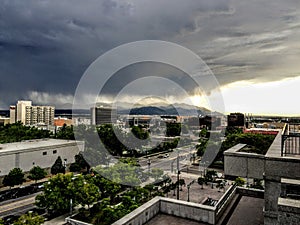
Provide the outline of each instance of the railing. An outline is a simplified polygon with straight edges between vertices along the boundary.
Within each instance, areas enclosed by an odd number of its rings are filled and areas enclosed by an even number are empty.
[[[215,205],[216,209],[216,213],[218,214],[223,206],[226,205],[227,202],[232,196],[233,195],[235,194],[236,184],[234,183],[226,192],[218,202],[216,206]]]
[[[285,124],[285,125],[282,131],[281,144],[281,156],[292,155],[300,155],[300,134],[299,130],[300,124]]]

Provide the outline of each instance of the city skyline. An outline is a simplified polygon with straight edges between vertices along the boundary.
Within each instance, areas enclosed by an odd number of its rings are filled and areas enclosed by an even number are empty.
[[[75,90],[83,73],[98,56],[122,44],[143,40],[162,40],[176,43],[193,51],[208,65],[219,83],[224,102],[226,113],[233,112],[295,116],[299,115],[300,109],[292,100],[297,95],[300,82],[300,66],[298,62],[300,50],[300,12],[297,1],[231,1],[227,0],[215,1],[163,1],[155,2],[131,0],[127,1],[106,1],[75,2],[67,1],[45,1],[35,2],[3,1],[0,8],[0,75],[2,79],[0,91],[0,109],[6,109],[18,99],[29,99],[38,104],[49,104],[61,108],[72,103]],[[120,71],[114,82],[105,90],[103,99],[109,101],[116,91],[129,82],[138,78],[141,72],[150,75],[163,74],[164,78],[180,80],[183,76],[181,72],[173,68],[142,64],[137,67],[133,66]],[[189,99],[181,98],[174,93],[169,95],[166,100],[171,103],[190,103],[209,108],[203,96],[195,94],[191,91]],[[138,91],[120,99],[126,102],[138,97],[142,94]],[[187,81],[185,88],[194,89]],[[165,88],[158,84],[156,90]],[[213,89],[210,96],[215,94]]]

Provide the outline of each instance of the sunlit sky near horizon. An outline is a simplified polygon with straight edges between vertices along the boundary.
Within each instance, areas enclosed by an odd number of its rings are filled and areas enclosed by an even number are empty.
[[[218,82],[225,106],[224,113],[239,112],[258,114],[300,116],[300,105],[296,102],[300,94],[300,13],[299,0],[260,0],[184,0],[101,0],[97,1],[91,0],[44,0],[36,1],[0,0],[0,109],[6,109],[20,99],[30,99],[35,104],[54,105],[58,108],[70,108],[76,88],[82,76],[91,63],[104,53],[126,43],[144,40],[161,40],[175,43],[193,51],[208,65]],[[166,79],[172,79],[187,90],[189,97],[181,96],[179,91],[169,91],[166,100],[170,103],[192,103],[198,106],[210,107],[207,97],[213,99],[217,91],[212,89],[208,96],[198,95],[190,81],[184,81],[184,75],[174,68],[144,63],[126,68],[119,72],[105,91],[104,99],[111,100],[118,90],[129,83],[140,78],[141,74],[152,76],[159,74]],[[142,89],[118,99],[125,101],[133,101],[143,94]],[[154,95],[167,86],[162,82],[152,83]],[[88,94],[82,98],[85,104],[89,98]],[[177,54],[169,57],[180,58]]]

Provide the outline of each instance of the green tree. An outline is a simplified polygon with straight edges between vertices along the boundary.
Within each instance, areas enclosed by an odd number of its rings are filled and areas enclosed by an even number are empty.
[[[171,137],[180,136],[181,130],[181,124],[179,123],[166,123],[166,136]]]
[[[71,164],[69,169],[71,173],[72,172],[79,172],[83,170],[88,171],[89,171],[90,167],[88,163],[86,161],[81,153],[77,154],[79,155],[75,155],[75,162]]]
[[[29,172],[29,174],[28,178],[35,181],[36,183],[39,179],[40,180],[46,177],[47,173],[45,170],[38,166],[33,167]]]
[[[183,179],[179,179],[180,190],[182,191],[182,186],[186,185],[185,184],[185,180]]]
[[[24,176],[24,175],[23,171],[19,168],[15,168],[11,170],[8,175],[5,176],[3,180],[3,184],[6,186],[10,186],[10,188],[16,185],[20,185],[21,184],[25,181]]]
[[[21,216],[19,218],[15,223],[14,221],[14,225],[40,225],[44,223],[44,218],[41,216],[35,213],[30,212],[26,214],[24,214]]]
[[[157,168],[153,168],[151,171],[151,177],[152,177],[156,180],[157,180],[162,177],[164,172],[163,171],[162,169]]]
[[[73,125],[69,126],[68,127],[65,123],[61,128],[60,127],[56,133],[56,138],[58,139],[75,140],[74,132],[73,129]]]
[[[62,160],[60,156],[59,155],[55,162],[51,168],[51,174],[55,175],[59,173],[65,173],[65,168],[62,162]]]
[[[41,130],[37,128],[33,127],[25,126],[19,121],[17,122],[12,124],[8,124],[4,126],[0,126],[0,143],[5,143],[18,142],[24,140],[37,139],[44,138],[48,138],[50,137],[52,133],[50,131],[46,130]]]
[[[205,182],[205,178],[201,177],[199,177],[198,180],[198,184],[201,185],[202,190],[203,189],[203,185]]]
[[[0,225],[4,225],[4,222],[2,218],[0,218]]]
[[[78,175],[80,176],[73,177],[71,183],[69,187],[70,189],[75,191],[73,200],[75,204],[79,204],[83,206],[88,206],[86,207],[90,208],[90,205],[99,200],[100,196],[100,192],[98,187],[93,183],[89,180],[85,179],[83,175]]]
[[[44,193],[36,197],[36,205],[41,208],[45,208],[52,212],[60,213],[62,214],[67,212],[70,208],[72,201],[72,206],[74,207],[80,204],[83,206],[87,206],[90,207],[90,205],[98,200],[100,196],[99,190],[95,184],[90,181],[90,179],[86,179],[83,175],[73,176],[73,173],[67,174],[61,174],[61,173],[52,177],[49,181],[44,184]]]
[[[136,138],[143,140],[145,140],[149,138],[149,132],[145,130],[139,126],[133,126],[131,129],[131,131],[134,135]]]
[[[243,186],[245,184],[245,180],[243,178],[239,177],[238,176],[235,180],[235,184],[238,186]]]
[[[213,182],[215,177],[217,176],[217,172],[214,170],[211,170],[207,171],[204,177],[205,178],[205,182]]]

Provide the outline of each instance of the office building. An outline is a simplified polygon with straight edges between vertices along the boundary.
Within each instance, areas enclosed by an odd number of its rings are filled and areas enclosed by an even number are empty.
[[[91,108],[91,124],[94,125],[111,124],[115,124],[117,120],[116,114],[116,110],[114,108],[107,106],[97,106]]]
[[[229,128],[230,127],[244,127],[245,123],[245,119],[244,114],[240,113],[230,113],[227,118]]]

